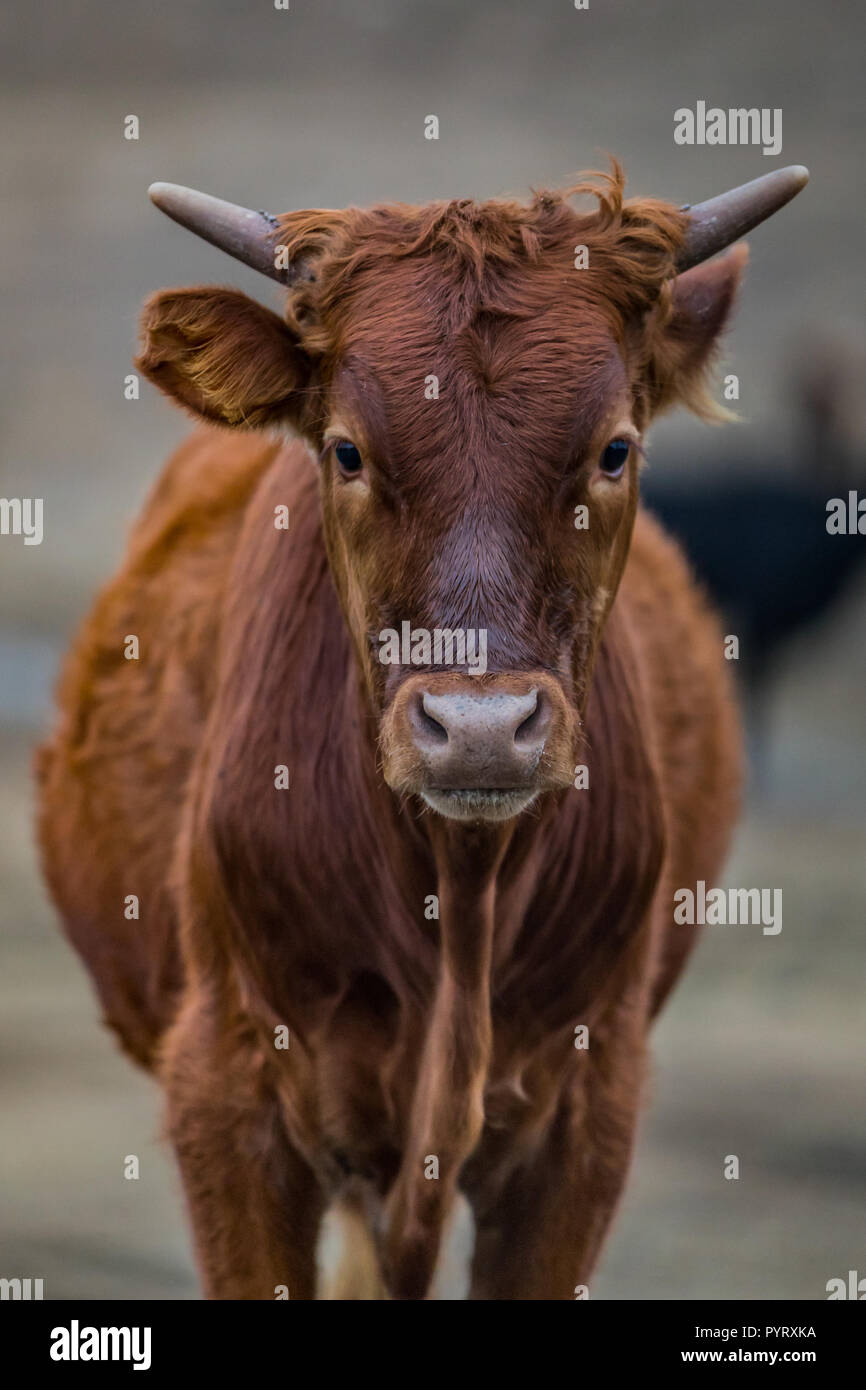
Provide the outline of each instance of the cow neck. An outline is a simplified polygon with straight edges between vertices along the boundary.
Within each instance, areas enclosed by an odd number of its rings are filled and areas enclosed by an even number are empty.
[[[460,1170],[480,1139],[484,1118],[484,1095],[490,1068],[492,1041],[490,994],[497,875],[512,836],[512,826],[473,827],[431,818],[428,832],[434,853],[438,882],[440,945],[439,971],[410,1112],[407,1141],[400,1172],[388,1205],[386,1246],[391,1258],[391,1275],[398,1297],[413,1298],[428,1285],[436,1262],[444,1219],[452,1204]],[[433,1155],[439,1165],[437,1182],[424,1181],[424,1167]]]
[[[374,725],[367,713],[361,761],[366,790],[401,860],[394,866],[409,909],[417,915],[420,885],[438,897],[440,962],[435,965],[439,986],[446,975],[461,987],[461,1007],[483,1009],[490,993],[498,1014],[521,1020],[525,1037],[573,1022],[574,1012],[593,1007],[645,921],[659,877],[665,849],[664,808],[627,612],[615,608],[598,650],[585,713],[583,759],[589,770],[589,787],[549,795],[515,822],[478,827],[419,813],[414,806],[403,806],[382,784],[377,768]],[[356,710],[349,720],[357,727],[364,715]],[[435,886],[421,876],[435,871]],[[356,689],[357,702],[367,711],[360,689]]]

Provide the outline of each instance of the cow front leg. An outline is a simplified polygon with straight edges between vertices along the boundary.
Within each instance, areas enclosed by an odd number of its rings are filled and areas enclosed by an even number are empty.
[[[206,1299],[272,1300],[279,1298],[310,1300],[316,1297],[315,1249],[322,1212],[322,1192],[313,1172],[288,1139],[266,1066],[252,1036],[244,1043],[235,1031],[217,1037],[196,1008],[183,1014],[168,1037],[162,1070],[168,1097],[168,1129],[178,1160],[193,1230],[195,1250]]]
[[[469,1298],[483,1300],[568,1300],[583,1297],[622,1190],[632,1154],[642,1062],[637,1054],[630,1059],[631,1072],[622,1069],[606,1078],[594,1066],[586,1083],[563,1096],[554,1117],[531,1158],[514,1168],[502,1184],[490,1184],[484,1173],[496,1164],[495,1156],[483,1147],[466,1176],[465,1189],[472,1205],[476,1231]]]

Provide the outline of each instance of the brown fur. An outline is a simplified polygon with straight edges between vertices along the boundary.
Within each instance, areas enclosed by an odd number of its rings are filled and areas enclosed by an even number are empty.
[[[709,411],[703,376],[743,267],[741,251],[671,280],[684,217],[649,199],[625,203],[616,169],[592,214],[577,214],[565,197],[539,194],[530,205],[470,203],[287,215],[281,235],[315,275],[290,295],[285,323],[231,290],[164,291],[146,307],[141,370],[207,420],[294,430],[307,442],[201,430],[171,459],[134,532],[125,563],[84,626],[63,671],[58,729],[40,754],[40,832],[46,873],[72,939],[90,967],[107,1018],[132,1056],[161,1076],[208,1296],[314,1298],[316,1237],[324,1207],[338,1202],[357,1228],[367,1286],[395,1297],[424,1298],[459,1184],[476,1224],[472,1298],[567,1298],[589,1277],[628,1169],[649,1024],[689,954],[694,930],[672,925],[672,892],[720,870],[735,810],[740,746],[719,636],[675,548],[638,506],[638,450],[618,483],[598,474],[596,459],[624,417],[639,435],[659,409],[679,401]],[[377,663],[375,633],[406,618],[416,626],[487,627],[492,682],[542,684],[559,713],[540,798],[516,821],[468,824],[422,812],[403,708],[414,672]],[[365,455],[364,481],[341,478],[325,433],[337,424]],[[578,760],[590,766],[589,791],[567,786]],[[571,1045],[576,1024],[590,1026],[589,1051]],[[590,530],[574,530],[574,506],[590,507]],[[123,659],[128,633],[140,637],[141,660]],[[140,920],[124,918],[125,895],[140,896]],[[575,245],[589,246],[590,269],[573,269]],[[273,787],[278,764],[290,767],[290,791]],[[290,1026],[289,1051],[274,1049],[277,1025]],[[289,532],[273,527],[277,506],[290,507]],[[439,1159],[438,1181],[423,1176],[429,1154]],[[439,376],[439,399],[424,396],[428,375]],[[439,920],[423,913],[430,894],[439,897]],[[359,1294],[351,1270],[335,1286]]]

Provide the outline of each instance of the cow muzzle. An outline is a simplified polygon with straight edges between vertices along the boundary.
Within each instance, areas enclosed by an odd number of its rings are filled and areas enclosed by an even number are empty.
[[[473,676],[451,673],[412,676],[400,686],[383,720],[382,739],[384,778],[396,792],[417,794],[432,809],[447,818],[468,821],[500,821],[512,818],[528,807],[542,791],[571,785],[574,719],[558,681],[545,672]]]

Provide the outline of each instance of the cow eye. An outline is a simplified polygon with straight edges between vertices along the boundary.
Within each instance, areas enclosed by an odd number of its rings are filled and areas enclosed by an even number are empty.
[[[622,439],[615,439],[608,444],[601,457],[600,468],[605,475],[613,478],[621,475],[627,461],[630,449],[629,441]]]
[[[363,462],[359,451],[355,445],[347,440],[341,440],[336,443],[334,450],[337,461],[341,471],[347,477],[355,476],[362,470]]]

